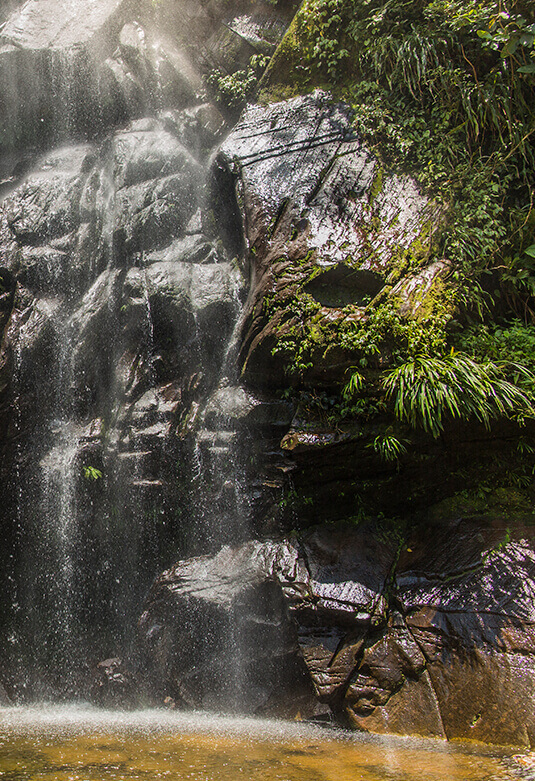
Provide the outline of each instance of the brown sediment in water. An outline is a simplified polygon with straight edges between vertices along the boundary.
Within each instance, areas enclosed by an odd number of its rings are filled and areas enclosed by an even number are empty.
[[[0,711],[0,778],[15,781],[128,781],[164,779],[168,781],[235,781],[253,778],[257,781],[489,781],[507,781],[518,776],[505,765],[511,765],[510,752],[502,748],[448,744],[444,741],[356,735],[290,723],[216,717],[205,714],[168,714],[151,711],[129,714],[67,709],[4,709]]]

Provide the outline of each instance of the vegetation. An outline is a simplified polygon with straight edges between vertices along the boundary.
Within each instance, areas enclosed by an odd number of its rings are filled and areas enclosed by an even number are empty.
[[[512,1],[483,3],[448,0],[416,0],[410,3],[395,0],[308,0],[296,21],[293,35],[294,49],[278,56],[301,63],[301,90],[321,83],[353,104],[357,127],[385,162],[408,170],[450,206],[450,220],[437,253],[456,262],[458,276],[474,290],[482,270],[500,267],[511,270],[517,280],[521,269],[533,259],[535,218],[532,186],[535,157],[535,48],[535,19],[532,4]]]
[[[266,56],[258,54],[250,58],[247,68],[228,74],[219,69],[214,70],[207,76],[207,82],[221,106],[232,113],[237,113],[244,107],[248,100],[251,100],[256,91],[261,73],[265,70],[268,60]]]
[[[535,411],[528,396],[504,377],[506,369],[492,362],[478,363],[462,353],[452,352],[443,358],[420,356],[401,365],[387,374],[383,383],[388,398],[393,400],[395,414],[400,420],[405,421],[413,428],[420,427],[436,438],[442,432],[445,417],[467,419],[474,418],[488,426],[490,420],[500,417],[534,415]],[[513,367],[520,373],[527,374],[523,367]],[[532,380],[534,375],[528,374]]]
[[[83,466],[83,472],[84,478],[90,482],[92,482],[102,478],[103,474],[101,470],[91,465]]]
[[[353,105],[357,130],[382,162],[381,171],[392,168],[415,175],[425,189],[447,207],[448,219],[424,261],[445,257],[453,268],[448,289],[439,292],[423,317],[401,317],[393,300],[374,300],[366,309],[366,319],[324,324],[308,302],[308,320],[300,314],[281,326],[277,349],[290,355],[290,370],[304,378],[318,350],[326,357],[331,347],[340,346],[354,354],[358,372],[352,375],[341,398],[331,406],[345,414],[371,396],[379,413],[390,403],[399,419],[438,437],[447,418],[475,419],[486,424],[500,415],[521,420],[534,414],[535,321],[535,5],[524,0],[336,0],[306,0],[268,70],[262,97],[286,97],[292,89],[302,93],[321,85]],[[386,433],[373,444],[385,459],[402,452]],[[290,71],[297,80],[295,87],[288,86]]]

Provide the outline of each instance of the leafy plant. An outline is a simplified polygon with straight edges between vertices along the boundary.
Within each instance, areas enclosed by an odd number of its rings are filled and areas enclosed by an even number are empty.
[[[436,238],[435,257],[446,257],[455,265],[456,285],[464,302],[481,311],[481,273],[490,268],[502,274],[503,295],[516,314],[527,320],[535,319],[534,275],[524,252],[533,244],[535,224],[533,169],[535,165],[535,5],[524,0],[416,0],[307,0],[302,7],[292,34],[293,48],[282,47],[280,57],[288,56],[308,73],[303,87],[325,85],[354,106],[356,129],[386,165],[412,174],[450,209],[447,225]],[[286,73],[282,62],[279,72]]]
[[[364,378],[362,374],[357,371],[355,367],[352,367],[352,373],[350,378],[343,390],[343,396],[346,400],[350,400],[354,396],[358,394],[362,390],[364,383]]]
[[[535,326],[519,320],[515,320],[508,324],[482,325],[473,326],[462,333],[457,340],[458,347],[479,362],[491,361],[497,363],[503,368],[506,377],[523,391],[533,404],[535,400]]]
[[[90,465],[83,467],[83,474],[85,479],[89,481],[95,481],[103,477],[102,471],[95,467]]]
[[[377,454],[386,462],[395,462],[407,452],[406,444],[410,444],[408,440],[401,440],[387,430],[384,434],[378,435],[368,447],[372,447]]]
[[[219,102],[229,110],[241,110],[248,101],[252,99],[257,87],[259,77],[268,64],[268,58],[263,55],[253,55],[249,61],[248,67],[244,70],[239,70],[227,75],[218,69],[211,72],[207,78],[208,83],[214,91]]]
[[[443,358],[424,356],[419,356],[399,366],[387,374],[383,382],[387,397],[394,401],[394,411],[397,417],[415,428],[420,427],[436,438],[443,431],[444,421],[447,417],[466,420],[474,418],[488,426],[491,420],[500,417],[535,416],[535,410],[528,396],[518,387],[504,378],[505,369],[492,362],[478,363],[466,355],[453,352]],[[527,372],[521,367],[516,367],[518,371]]]

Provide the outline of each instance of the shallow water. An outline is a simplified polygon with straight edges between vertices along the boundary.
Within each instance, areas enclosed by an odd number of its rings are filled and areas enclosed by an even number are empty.
[[[503,781],[519,777],[509,751],[492,747],[454,745],[439,741],[391,737],[367,737],[294,723],[155,711],[128,713],[99,711],[91,708],[0,708],[0,781],[153,781],[158,778],[168,781],[316,781]]]

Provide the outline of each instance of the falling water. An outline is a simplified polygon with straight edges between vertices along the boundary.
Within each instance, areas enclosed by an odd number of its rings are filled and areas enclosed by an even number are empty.
[[[248,502],[244,488],[244,439],[233,418],[233,407],[241,404],[230,347],[240,312],[239,238],[229,218],[221,232],[213,214],[225,214],[226,204],[213,209],[211,189],[204,183],[216,137],[202,125],[203,110],[210,118],[215,111],[201,107],[194,90],[201,83],[182,53],[140,23],[154,16],[151,3],[135,21],[128,19],[128,4],[115,0],[93,0],[85,20],[78,0],[32,0],[24,6],[25,22],[9,20],[2,33],[19,48],[0,56],[5,102],[13,101],[12,123],[4,134],[14,150],[32,143],[29,162],[4,195],[2,235],[9,263],[19,276],[19,298],[10,333],[18,357],[12,392],[19,423],[10,471],[13,499],[6,511],[13,538],[14,607],[10,609],[7,686],[17,701],[92,697],[98,663],[117,658],[133,672],[140,663],[136,648],[136,622],[151,579],[183,554],[209,552],[247,536]],[[221,653],[233,661],[231,685],[224,684],[234,699],[240,690],[239,641],[231,627]],[[25,63],[29,100],[19,106],[21,89],[20,56],[34,27],[37,35],[32,45],[43,49]],[[95,19],[104,25],[105,34],[90,31]],[[79,24],[79,42],[69,32]],[[115,18],[126,13],[122,30]]]

